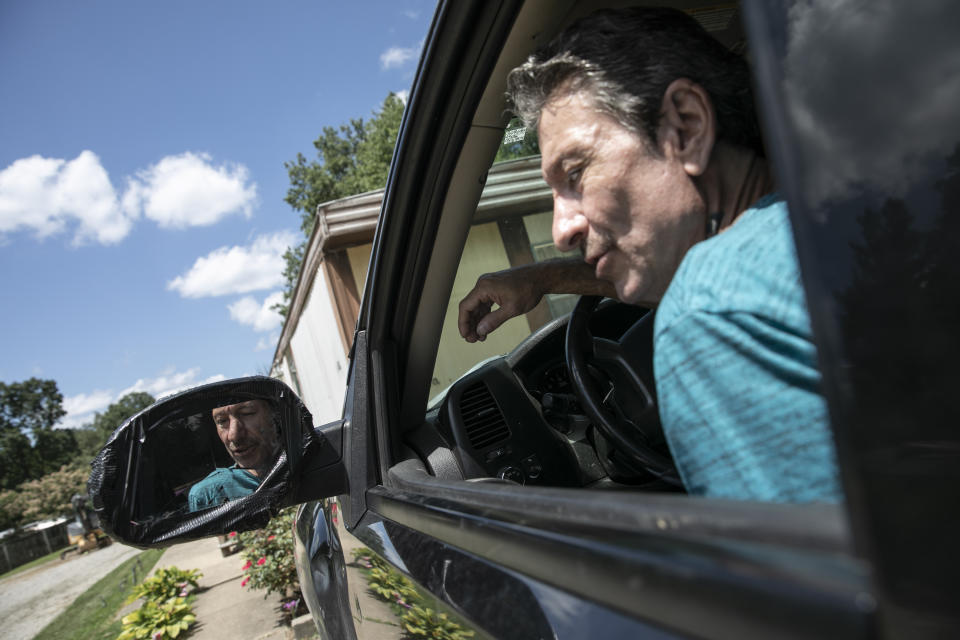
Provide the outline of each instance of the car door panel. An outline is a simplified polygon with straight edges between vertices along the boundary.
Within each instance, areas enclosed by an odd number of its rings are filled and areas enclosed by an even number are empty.
[[[874,608],[866,569],[845,552],[841,510],[822,504],[799,510],[789,506],[710,501],[683,496],[678,498],[597,491],[578,501],[569,490],[440,481],[424,476],[413,462],[391,471],[395,488],[376,487],[367,494],[372,511],[412,531],[418,531],[487,560],[505,574],[516,573],[663,629],[671,629],[684,635],[711,637],[823,637],[837,632],[844,637],[867,637]]]

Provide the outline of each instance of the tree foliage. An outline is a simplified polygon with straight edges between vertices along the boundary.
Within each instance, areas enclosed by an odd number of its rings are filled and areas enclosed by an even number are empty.
[[[327,126],[313,143],[317,153],[316,159],[310,160],[299,153],[294,161],[285,163],[291,183],[285,201],[301,214],[301,228],[305,239],[297,246],[289,248],[284,257],[286,262],[284,274],[286,282],[283,302],[274,308],[286,316],[305,251],[307,241],[316,221],[316,209],[319,204],[345,197],[378,189],[385,186],[402,117],[404,105],[398,96],[391,93],[369,120],[355,119],[336,128]]]
[[[55,424],[67,413],[62,406],[62,397],[54,380],[31,379],[10,384],[0,383],[0,529],[48,517],[71,513],[70,498],[76,493],[85,493],[90,461],[116,428],[128,418],[153,403],[154,399],[149,393],[137,392],[128,394],[101,413],[97,413],[91,423],[80,429],[55,428]]]
[[[5,491],[0,494],[0,527],[21,525],[29,522],[72,514],[71,498],[76,494],[85,494],[89,472],[83,468],[63,466],[60,470],[49,473],[38,479],[21,484],[16,491]]]
[[[36,479],[48,472],[58,469],[73,458],[76,445],[72,432],[53,427],[66,413],[62,406],[63,398],[54,380],[42,380],[34,377],[21,382],[7,383],[0,382],[0,489],[11,489],[28,480]]]
[[[116,402],[108,406],[103,413],[96,413],[92,422],[75,431],[78,452],[77,459],[84,464],[89,463],[117,427],[132,416],[153,404],[155,400],[153,396],[145,392],[133,392],[125,395]]]

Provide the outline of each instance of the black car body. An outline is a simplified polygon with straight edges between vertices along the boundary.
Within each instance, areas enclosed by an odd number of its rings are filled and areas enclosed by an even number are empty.
[[[736,503],[667,493],[472,482],[461,469],[474,453],[457,437],[457,398],[473,380],[483,380],[517,433],[545,428],[524,403],[522,368],[531,351],[490,363],[456,383],[439,411],[427,411],[426,390],[453,272],[480,189],[505,125],[502,79],[527,54],[595,2],[440,2],[426,45],[394,158],[353,348],[344,442],[351,492],[339,499],[343,521],[329,531],[330,514],[315,505],[300,511],[298,564],[322,636],[360,638],[389,626],[343,593],[365,592],[361,572],[345,569],[339,549],[345,535],[373,550],[465,629],[497,637],[946,637],[957,631],[960,503],[957,385],[960,218],[960,140],[957,8],[950,2],[894,3],[747,2],[740,6],[770,158],[790,208],[846,495],[843,506]],[[548,466],[558,458],[532,446]]]

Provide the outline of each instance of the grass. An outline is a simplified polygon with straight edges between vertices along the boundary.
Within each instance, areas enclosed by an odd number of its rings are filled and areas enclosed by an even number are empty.
[[[113,640],[122,632],[121,622],[115,619],[117,614],[123,606],[134,585],[130,582],[131,570],[139,558],[141,565],[137,572],[138,582],[142,580],[162,555],[163,550],[151,549],[130,558],[92,586],[77,598],[73,603],[37,635],[33,640]]]
[[[62,551],[70,547],[69,546],[38,558],[12,569],[4,573],[0,574],[0,579],[8,577],[29,569],[54,560],[59,560],[59,556]]]

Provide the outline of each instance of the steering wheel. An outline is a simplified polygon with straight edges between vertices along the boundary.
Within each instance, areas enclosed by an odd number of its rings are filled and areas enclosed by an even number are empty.
[[[565,346],[566,362],[575,391],[585,412],[602,436],[620,453],[649,474],[674,486],[683,486],[667,447],[656,404],[655,388],[652,370],[653,342],[653,312],[646,314],[617,341],[594,337],[589,328],[589,319],[603,298],[599,296],[582,296],[571,315],[567,327]]]

